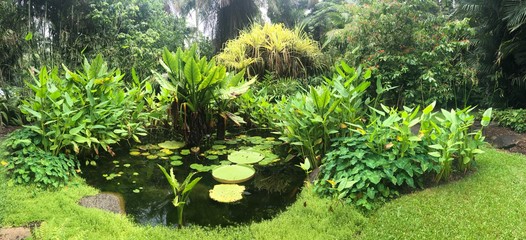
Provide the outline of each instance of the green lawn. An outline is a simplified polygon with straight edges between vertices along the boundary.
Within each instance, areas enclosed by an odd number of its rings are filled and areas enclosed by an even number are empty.
[[[346,206],[326,199],[320,199],[311,193],[310,188],[306,188],[298,201],[285,212],[271,220],[244,226],[219,229],[210,229],[198,227],[191,227],[180,230],[163,227],[149,227],[139,226],[126,218],[99,210],[80,207],[76,203],[81,196],[96,193],[95,189],[86,186],[81,179],[64,189],[53,192],[39,190],[32,187],[14,186],[0,173],[0,226],[22,225],[32,221],[44,221],[37,233],[36,239],[303,239],[480,239],[526,239],[526,174],[526,157],[488,149],[486,153],[479,156],[477,172],[461,180],[401,197],[386,204],[374,212],[367,215],[361,213],[350,206]]]

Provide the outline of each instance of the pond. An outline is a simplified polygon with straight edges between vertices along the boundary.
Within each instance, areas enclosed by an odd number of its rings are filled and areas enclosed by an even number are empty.
[[[122,150],[113,158],[97,160],[97,166],[85,166],[82,171],[87,183],[105,192],[113,192],[121,194],[125,201],[126,214],[140,224],[176,226],[177,222],[176,210],[172,203],[174,195],[165,177],[156,164],[158,164],[168,169],[173,167],[175,175],[180,183],[191,172],[201,171],[195,175],[202,178],[189,195],[189,201],[184,210],[184,219],[186,224],[195,224],[205,226],[224,226],[247,223],[269,219],[281,212],[294,202],[304,181],[305,173],[291,161],[287,162],[291,157],[277,155],[283,142],[267,135],[242,134],[223,141],[216,141],[206,152],[199,149],[180,149],[168,151],[161,148],[156,143],[133,146],[131,150]],[[209,196],[209,192],[215,185],[220,183],[213,178],[210,170],[218,166],[232,164],[227,160],[229,154],[235,151],[247,149],[260,152],[264,157],[263,161],[253,165],[256,172],[252,179],[238,184],[245,186],[242,200],[234,203],[222,203],[212,200]]]

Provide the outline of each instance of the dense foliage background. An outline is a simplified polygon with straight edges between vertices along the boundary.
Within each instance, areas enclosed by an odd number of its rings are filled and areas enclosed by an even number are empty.
[[[492,107],[523,107],[525,102],[525,22],[526,5],[520,1],[506,0],[366,0],[288,1],[268,0],[95,0],[73,1],[35,0],[0,1],[0,125],[27,125],[6,143],[9,170],[19,182],[38,182],[44,185],[60,186],[74,174],[77,158],[113,154],[112,145],[134,140],[154,129],[171,129],[172,137],[183,139],[188,146],[197,147],[210,138],[224,136],[226,125],[248,123],[249,127],[265,127],[274,130],[290,148],[289,154],[301,157],[306,171],[320,166],[319,193],[345,199],[371,209],[371,202],[397,196],[400,189],[421,187],[425,182],[447,180],[451,174],[465,172],[472,166],[483,140],[480,130],[471,131],[473,106]],[[491,109],[482,115],[483,127],[489,123]],[[39,154],[52,159],[54,164],[39,160]],[[502,122],[511,122],[508,113],[501,116]]]

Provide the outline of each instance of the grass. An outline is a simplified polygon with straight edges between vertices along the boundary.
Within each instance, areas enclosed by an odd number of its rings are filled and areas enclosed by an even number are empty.
[[[80,207],[76,203],[81,196],[96,193],[96,189],[86,186],[82,179],[76,179],[74,183],[67,187],[58,191],[43,191],[30,186],[19,186],[10,184],[4,174],[0,174],[0,225],[6,226],[23,225],[33,221],[44,221],[36,233],[35,239],[447,239],[526,239],[526,188],[526,157],[489,149],[478,160],[478,171],[458,181],[406,195],[389,202],[374,212],[364,215],[352,207],[317,197],[307,187],[302,193],[299,200],[286,211],[272,220],[242,226],[212,229],[194,226],[179,230],[165,227],[155,227],[139,226],[125,217],[97,210]]]

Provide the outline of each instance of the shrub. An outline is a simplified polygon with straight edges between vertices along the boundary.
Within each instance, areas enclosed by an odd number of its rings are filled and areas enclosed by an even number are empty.
[[[107,65],[99,54],[93,61],[89,62],[85,59],[83,66],[83,71],[73,72],[64,67],[65,74],[60,74],[56,68],[49,72],[44,66],[40,71],[37,77],[33,75],[33,82],[26,82],[27,86],[33,91],[34,96],[23,101],[21,109],[29,121],[34,121],[34,125],[24,126],[35,132],[42,149],[58,157],[60,153],[89,153],[93,151],[98,155],[100,149],[114,154],[110,145],[115,144],[122,140],[132,138],[139,142],[138,135],[145,135],[142,122],[147,116],[142,111],[144,103],[137,100],[140,93],[136,87],[127,88],[122,80],[123,76],[119,70],[108,70]]]
[[[22,115],[18,107],[20,103],[20,98],[15,92],[14,94],[8,89],[0,89],[0,130],[6,125],[23,125],[22,119]]]
[[[11,177],[16,183],[23,184],[34,183],[41,187],[60,187],[65,185],[71,177],[76,176],[75,168],[79,164],[74,156],[61,153],[56,156],[40,148],[40,141],[38,135],[34,132],[27,128],[23,128],[15,131],[2,143],[3,157],[7,162],[6,170]]]
[[[494,112],[494,117],[497,122],[500,126],[507,127],[508,127],[518,132],[522,133],[526,132],[526,109],[509,109],[505,110],[499,110]]]
[[[218,125],[225,122],[228,118],[239,124],[239,117],[229,112],[227,108],[231,100],[246,92],[255,79],[245,82],[243,81],[244,71],[236,74],[232,73],[227,73],[225,67],[221,65],[217,65],[214,60],[208,61],[205,57],[199,58],[196,51],[196,46],[184,52],[180,47],[175,53],[164,48],[161,63],[167,74],[166,78],[157,72],[153,71],[162,88],[174,94],[172,101],[169,108],[169,114],[172,118],[173,128],[183,136],[186,143],[190,146],[199,146],[205,136],[211,134],[212,128],[210,124],[215,115],[218,119]]]
[[[413,189],[424,186],[424,180],[433,176],[435,181],[447,180],[453,170],[465,172],[473,165],[475,155],[482,152],[479,148],[484,140],[481,129],[473,133],[468,133],[468,129],[473,123],[473,116],[468,114],[472,109],[453,110],[449,111],[442,110],[442,116],[432,112],[433,104],[427,107],[420,113],[418,107],[414,109],[406,108],[400,111],[383,106],[383,111],[374,110],[369,124],[365,126],[354,126],[349,136],[335,139],[331,149],[323,160],[319,178],[316,183],[316,191],[323,195],[334,196],[370,210],[374,203],[397,196],[401,189]],[[483,126],[488,125],[491,109],[484,114]],[[410,128],[414,128],[420,124],[418,132],[413,133]]]
[[[279,130],[281,135],[280,139],[288,143],[299,152],[303,156],[308,158],[312,167],[318,167],[320,158],[324,155],[331,143],[330,139],[337,135],[341,129],[345,129],[347,123],[354,123],[360,120],[367,108],[366,105],[367,102],[365,92],[371,83],[367,80],[370,76],[370,71],[366,71],[362,74],[361,69],[356,70],[342,62],[335,67],[336,71],[331,79],[326,78],[326,83],[320,86],[316,87],[311,86],[308,93],[298,93],[294,96],[290,97],[284,97],[275,105],[275,118],[278,122],[274,124]]]
[[[373,69],[373,80],[379,80],[384,84],[386,89],[393,89],[382,96],[387,104],[401,107],[405,105],[427,105],[434,101],[441,107],[464,107],[472,97],[478,83],[475,68],[466,57],[471,43],[469,39],[474,36],[475,32],[469,25],[469,19],[449,21],[446,17],[438,14],[440,11],[436,3],[430,0],[420,0],[398,1],[382,0],[380,1],[370,1],[370,4],[342,4],[336,6],[344,13],[336,15],[339,22],[335,28],[325,34],[327,41],[325,49],[336,59],[342,58],[346,61],[355,65],[362,64]],[[324,9],[320,9],[314,16],[323,13]]]
[[[233,40],[228,41],[223,51],[217,56],[218,62],[223,64],[231,69],[241,70],[246,68],[248,76],[264,76],[267,71],[272,73],[277,77],[304,77],[320,68],[323,64],[321,51],[316,42],[312,40],[298,29],[293,31],[284,27],[282,24],[267,24],[263,25],[255,24],[252,28],[241,32],[240,36]]]

